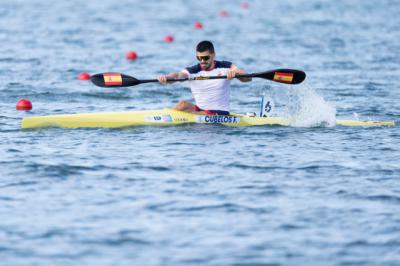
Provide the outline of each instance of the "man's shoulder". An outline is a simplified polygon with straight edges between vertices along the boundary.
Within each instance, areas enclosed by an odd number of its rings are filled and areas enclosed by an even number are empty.
[[[215,68],[231,68],[232,64],[232,62],[228,61],[215,61]]]
[[[184,68],[191,74],[195,74],[201,71],[201,69],[200,64],[197,64],[195,65]]]

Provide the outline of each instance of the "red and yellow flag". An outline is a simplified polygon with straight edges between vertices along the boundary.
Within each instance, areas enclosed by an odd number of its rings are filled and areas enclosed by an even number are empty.
[[[115,73],[105,73],[103,75],[105,86],[118,85],[122,85],[122,78],[121,74]]]
[[[275,72],[274,75],[273,81],[274,80],[287,83],[292,83],[293,79],[293,73],[289,73]]]

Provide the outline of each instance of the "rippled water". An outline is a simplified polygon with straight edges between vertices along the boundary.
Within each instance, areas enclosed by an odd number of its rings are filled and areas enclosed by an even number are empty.
[[[399,1],[379,1],[249,1],[249,9],[240,8],[240,1],[89,1],[21,1],[2,0],[0,6],[0,112],[0,251],[1,265],[399,265],[400,261],[400,140],[399,127],[385,128],[312,127],[316,122],[333,118],[399,120],[400,109],[399,70]],[[218,58],[230,60],[251,73],[281,67],[303,69],[308,75],[305,85],[287,86],[260,80],[245,84],[232,82],[232,110],[236,112],[258,111],[260,93],[274,97],[277,115],[299,115],[300,121],[295,127],[268,127],[234,128],[219,126],[193,125],[174,127],[142,127],[119,130],[99,129],[51,129],[28,131],[20,130],[21,117],[26,115],[155,109],[172,106],[180,99],[192,98],[186,83],[162,87],[155,83],[121,89],[103,89],[75,78],[82,71],[92,72],[119,71],[140,78],[151,78],[195,63],[194,46],[202,39],[214,40]],[[15,103],[22,97],[30,98],[34,107],[31,113],[25,114],[15,111]],[[125,53],[130,50],[138,51],[139,59],[133,62],[125,60]],[[175,43],[165,43],[162,39],[168,34],[175,36]],[[203,30],[195,30],[192,25],[198,20],[204,24]],[[219,17],[221,9],[230,12],[228,17]]]

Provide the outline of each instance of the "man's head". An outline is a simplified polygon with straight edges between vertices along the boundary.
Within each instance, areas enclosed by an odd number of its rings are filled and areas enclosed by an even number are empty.
[[[196,50],[196,57],[198,60],[203,70],[206,70],[212,67],[215,56],[215,52],[213,44],[209,41],[202,41],[197,45]]]

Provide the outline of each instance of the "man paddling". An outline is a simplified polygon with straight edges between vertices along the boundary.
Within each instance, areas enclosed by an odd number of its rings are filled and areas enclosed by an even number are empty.
[[[219,61],[215,60],[215,52],[213,44],[209,41],[201,41],[196,48],[196,58],[200,62],[196,65],[188,67],[179,72],[175,72],[160,76],[158,79],[161,84],[166,84],[168,79],[192,78],[202,76],[222,76],[226,75],[227,79],[192,80],[189,81],[192,93],[196,104],[193,104],[185,100],[181,100],[175,107],[176,110],[188,112],[199,113],[210,115],[229,115],[230,107],[230,80],[235,78],[236,74],[246,74],[246,71],[240,69],[232,63],[227,61]],[[251,76],[250,78],[239,78],[240,81],[244,82],[248,82],[252,80]]]

